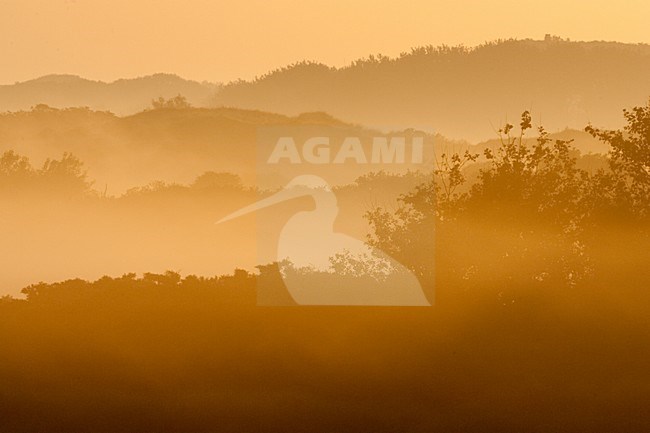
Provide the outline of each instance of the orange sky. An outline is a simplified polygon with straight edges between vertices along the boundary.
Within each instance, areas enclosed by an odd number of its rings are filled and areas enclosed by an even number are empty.
[[[542,39],[547,32],[576,40],[614,40],[626,42],[650,42],[650,2],[643,0],[606,1],[596,0],[558,1],[490,0],[421,1],[317,0],[250,0],[228,1],[184,0],[0,0],[0,84],[7,84],[51,73],[72,73],[92,79],[111,80],[168,71],[195,80],[224,81],[239,78],[250,78],[274,68],[302,59],[315,60],[338,66],[371,53],[394,55],[418,45],[459,44],[474,45],[483,41],[509,37]]]

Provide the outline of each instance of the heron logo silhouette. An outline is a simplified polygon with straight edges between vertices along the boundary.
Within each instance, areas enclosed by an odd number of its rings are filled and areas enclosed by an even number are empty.
[[[329,184],[321,177],[314,175],[299,175],[292,179],[283,189],[271,196],[236,211],[220,219],[217,225],[297,197],[308,196],[313,199],[315,206],[314,210],[297,212],[284,225],[279,236],[276,258],[278,262],[290,262],[293,269],[308,269],[315,275],[329,275],[328,279],[306,277],[302,272],[283,272],[282,277],[287,290],[297,304],[302,305],[430,306],[416,275],[403,265],[383,252],[353,237],[334,231],[334,222],[338,213],[337,198]],[[332,270],[332,260],[337,257],[363,261],[367,264],[368,275],[358,275],[353,279],[343,277]]]

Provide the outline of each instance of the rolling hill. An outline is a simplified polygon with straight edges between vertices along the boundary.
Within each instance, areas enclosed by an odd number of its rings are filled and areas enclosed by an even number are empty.
[[[413,127],[439,133],[448,137],[478,141],[493,138],[495,129],[509,120],[517,120],[522,110],[531,110],[535,121],[541,121],[551,132],[567,128],[582,129],[590,122],[603,127],[615,128],[622,125],[621,108],[644,104],[650,94],[650,45],[607,42],[574,42],[548,35],[544,40],[507,40],[484,44],[474,48],[441,46],[416,48],[396,58],[374,56],[356,61],[347,67],[335,68],[313,62],[301,62],[269,73],[251,82],[241,81],[228,84],[217,94],[212,102],[215,106],[232,106],[257,109],[293,115],[307,111],[325,111],[339,118],[386,130]]]
[[[95,111],[85,108],[58,109],[40,106],[34,110],[0,114],[0,152],[11,150],[28,157],[38,166],[48,158],[57,158],[65,152],[71,153],[83,161],[97,188],[112,194],[121,193],[132,187],[156,181],[188,183],[205,171],[230,172],[240,175],[246,184],[267,187],[278,187],[289,181],[293,175],[299,174],[301,167],[283,166],[279,175],[263,178],[258,161],[260,154],[260,133],[267,131],[299,136],[324,134],[332,137],[333,147],[345,137],[359,137],[366,144],[381,133],[375,130],[342,121],[323,113],[304,113],[297,116],[288,116],[260,111],[225,108],[150,109],[128,116],[121,117],[109,112]],[[436,154],[470,151],[480,153],[486,148],[497,148],[500,142],[494,139],[475,144],[464,141],[450,140],[439,134],[427,134],[410,129],[392,132],[393,136],[423,135],[426,148],[434,150]],[[329,164],[322,168],[312,166],[314,175],[325,169],[333,184],[348,184],[365,172],[396,169],[390,165],[369,164],[365,167]],[[585,132],[566,130],[553,134],[553,138],[574,139],[576,147],[583,153],[604,153],[607,149]],[[425,167],[433,167],[433,161],[430,154]],[[416,167],[406,164],[400,170]]]
[[[32,107],[41,104],[59,108],[76,107],[88,107],[94,110],[109,111],[121,115],[132,114],[143,110],[151,105],[151,100],[159,97],[170,98],[180,94],[186,97],[189,103],[196,106],[206,105],[219,85],[208,83],[201,83],[183,79],[175,75],[158,73],[149,76],[131,79],[121,79],[109,83],[89,80],[73,75],[54,74],[23,82],[19,82],[12,85],[0,85],[0,111],[11,111],[28,110]]]

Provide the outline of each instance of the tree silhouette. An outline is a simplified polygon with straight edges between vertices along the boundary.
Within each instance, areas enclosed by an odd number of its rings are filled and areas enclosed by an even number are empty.
[[[589,125],[585,130],[594,136],[610,145],[609,162],[610,173],[601,173],[599,187],[603,188],[615,202],[616,207],[622,211],[626,209],[635,216],[639,218],[650,218],[650,101],[646,106],[636,107],[631,110],[623,110],[627,123],[623,130],[601,130]]]
[[[172,98],[167,99],[160,97],[151,101],[152,108],[155,109],[166,109],[164,108],[179,109],[190,108],[191,106],[185,97],[180,94]]]

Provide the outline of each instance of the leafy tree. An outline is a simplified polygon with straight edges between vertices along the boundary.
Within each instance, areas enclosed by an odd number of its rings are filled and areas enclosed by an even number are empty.
[[[378,208],[367,215],[373,228],[372,243],[407,264],[425,279],[444,274],[457,280],[480,281],[485,284],[503,284],[504,273],[510,279],[528,285],[531,281],[552,280],[555,285],[574,284],[577,279],[589,276],[591,269],[580,238],[581,223],[589,214],[587,195],[590,178],[586,172],[576,167],[578,154],[569,141],[551,139],[541,126],[535,145],[530,146],[523,139],[532,126],[530,112],[524,112],[521,118],[519,134],[514,135],[514,125],[507,124],[499,131],[502,145],[495,151],[485,150],[487,166],[481,170],[478,180],[465,195],[454,192],[464,181],[463,168],[466,163],[475,161],[478,157],[468,152],[463,156],[456,154],[442,159],[434,173],[434,181],[422,185],[401,198],[401,205],[394,214]],[[431,243],[435,232],[435,246]]]
[[[87,173],[83,167],[83,162],[76,157],[69,153],[64,153],[62,160],[47,159],[38,174],[40,180],[47,189],[66,193],[68,195],[72,196],[76,195],[80,196],[89,193],[93,184],[88,178]]]
[[[572,140],[551,140],[543,127],[539,127],[536,144],[531,147],[524,142],[525,133],[532,128],[530,112],[526,111],[522,114],[519,136],[512,136],[513,125],[507,124],[499,130],[501,145],[496,153],[487,148],[484,155],[490,163],[487,169],[482,170],[478,181],[472,188],[471,194],[466,199],[469,212],[485,216],[486,212],[506,223],[514,223],[525,218],[527,223],[555,224],[564,229],[571,227],[575,228],[578,223],[577,219],[585,216],[585,209],[581,208],[584,199],[585,187],[589,182],[588,173],[577,168],[577,160],[579,153],[571,144]]]
[[[152,109],[164,109],[166,108],[177,109],[191,108],[191,104],[187,100],[187,98],[179,94],[172,98],[167,99],[160,97],[151,101]]]
[[[0,158],[0,188],[5,191],[11,189],[29,187],[33,181],[36,175],[33,168],[30,163],[28,158],[17,154],[13,151],[6,151]]]
[[[644,219],[650,217],[650,101],[646,106],[636,107],[631,110],[624,110],[624,114],[627,124],[622,130],[601,130],[590,125],[585,128],[587,132],[610,145],[609,162],[610,173],[601,173],[598,186],[603,189],[606,195],[611,201],[610,205],[615,208],[621,213]]]

